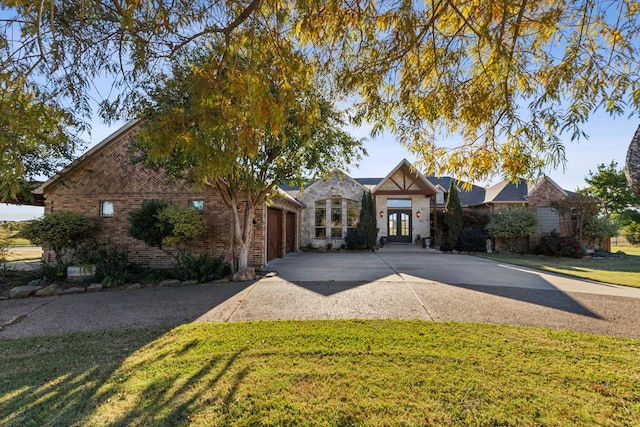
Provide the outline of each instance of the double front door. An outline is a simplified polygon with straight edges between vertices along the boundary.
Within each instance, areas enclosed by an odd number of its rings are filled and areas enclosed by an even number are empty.
[[[390,209],[387,211],[388,237],[389,242],[404,243],[411,243],[412,238],[411,233],[412,228],[411,223],[412,213],[411,209]]]

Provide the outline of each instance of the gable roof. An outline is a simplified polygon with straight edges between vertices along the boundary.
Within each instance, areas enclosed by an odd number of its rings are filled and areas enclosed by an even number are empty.
[[[437,188],[421,173],[417,170],[412,170],[411,164],[404,158],[394,169],[373,188],[372,192],[375,193],[381,191],[382,187],[388,182],[393,182],[394,185],[398,187],[398,192],[409,191],[411,186],[415,183],[429,194],[434,194],[438,193]],[[411,177],[416,179],[407,188],[405,183],[403,182],[402,186],[394,181],[392,177],[401,169],[403,172],[403,176],[409,175]]]
[[[130,131],[136,128],[142,122],[138,118],[130,121],[90,149],[73,161],[67,166],[32,191],[36,195],[44,194],[44,190],[50,185],[57,181],[60,177],[81,165],[85,160],[106,147]]]

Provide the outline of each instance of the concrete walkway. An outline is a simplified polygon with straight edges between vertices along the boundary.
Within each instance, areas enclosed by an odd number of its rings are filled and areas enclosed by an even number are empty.
[[[412,319],[428,321],[467,321],[568,329],[610,335],[640,338],[640,289],[623,287],[573,279],[464,255],[448,255],[422,251],[408,252],[381,251],[374,253],[295,253],[273,261],[269,266],[280,274],[255,282],[207,284],[175,288],[155,288],[19,300],[0,301],[0,339],[127,327],[172,326],[192,322],[363,318],[368,319]]]

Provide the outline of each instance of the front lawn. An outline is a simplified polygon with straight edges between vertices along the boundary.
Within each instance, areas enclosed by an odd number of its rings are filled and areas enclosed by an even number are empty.
[[[534,425],[628,426],[640,424],[640,341],[561,331],[476,324],[391,321],[308,321],[304,322],[277,322],[190,324],[172,330],[152,329],[126,330],[18,340],[0,340],[0,426],[47,425],[118,426],[139,425],[170,426],[275,425],[375,426],[390,425],[494,425],[509,426]]]
[[[640,287],[640,248],[629,246],[625,247],[612,247],[613,252],[620,250],[625,252],[625,257],[613,257],[605,259],[598,259],[586,258],[580,259],[551,257],[534,255],[500,254],[474,254],[482,257],[494,260],[556,273],[564,274],[581,278],[607,283],[636,287]]]

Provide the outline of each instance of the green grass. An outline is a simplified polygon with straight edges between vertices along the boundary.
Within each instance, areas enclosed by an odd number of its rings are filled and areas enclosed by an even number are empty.
[[[172,330],[141,329],[30,339],[0,341],[0,426],[73,425],[128,426],[321,425],[330,426],[435,425],[532,426],[537,425],[628,426],[640,424],[640,341],[561,331],[474,324],[388,321],[309,321],[186,325]]]
[[[624,258],[595,259],[587,258],[582,259],[549,257],[545,256],[508,254],[473,254],[481,257],[537,269],[606,283],[622,285],[633,287],[640,287],[640,248],[629,246],[612,248],[613,253],[622,249],[626,254]]]

